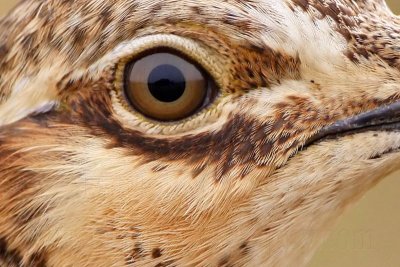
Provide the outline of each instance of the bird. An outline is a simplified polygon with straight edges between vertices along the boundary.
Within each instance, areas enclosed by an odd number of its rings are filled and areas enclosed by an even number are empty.
[[[23,0],[0,21],[0,266],[227,266],[306,266],[319,246],[327,237],[340,215],[387,175],[400,168],[400,19],[392,13],[383,0],[179,0],[70,0]]]

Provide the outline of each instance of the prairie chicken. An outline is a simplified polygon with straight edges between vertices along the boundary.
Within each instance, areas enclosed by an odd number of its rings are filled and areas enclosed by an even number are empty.
[[[0,266],[305,266],[340,214],[387,174],[399,168],[400,149],[400,19],[392,14],[382,0],[222,0],[111,0],[33,0],[21,2],[0,24]]]

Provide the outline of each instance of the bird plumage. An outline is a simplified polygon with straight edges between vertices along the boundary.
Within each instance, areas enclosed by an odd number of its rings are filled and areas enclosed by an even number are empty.
[[[379,131],[358,133],[307,144],[309,140],[325,127],[340,120],[399,101],[400,80],[398,44],[399,21],[380,0],[350,1],[346,0],[182,1],[119,0],[115,1],[79,0],[70,1],[37,0],[24,1],[0,22],[0,224],[0,264],[12,266],[195,266],[304,266],[342,212],[385,175],[398,168],[400,136],[397,132]],[[154,47],[166,47],[177,50],[199,63],[211,75],[221,91],[214,103],[186,119],[173,122],[161,122],[149,119],[129,107],[122,93],[125,64],[137,55]]]

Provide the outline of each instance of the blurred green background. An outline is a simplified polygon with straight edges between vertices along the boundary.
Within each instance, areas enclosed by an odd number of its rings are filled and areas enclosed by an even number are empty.
[[[349,211],[342,219],[329,239],[319,251],[313,261],[310,267],[400,267],[400,172],[392,175],[385,180],[374,189],[366,195],[364,199]],[[4,14],[18,1],[12,0],[1,0],[0,7],[0,15]],[[395,13],[400,14],[400,0],[389,0],[388,3]]]

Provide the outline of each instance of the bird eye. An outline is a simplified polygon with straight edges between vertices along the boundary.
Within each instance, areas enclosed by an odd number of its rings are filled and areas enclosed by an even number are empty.
[[[173,121],[183,119],[193,114],[209,104],[213,101],[217,94],[215,83],[211,77],[199,66],[192,62],[177,54],[166,52],[155,52],[136,59],[129,63],[125,69],[125,94],[132,106],[144,115],[153,119],[161,121]]]

